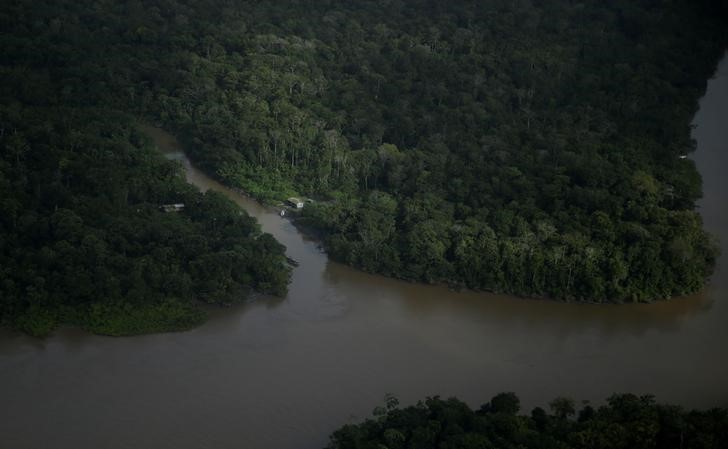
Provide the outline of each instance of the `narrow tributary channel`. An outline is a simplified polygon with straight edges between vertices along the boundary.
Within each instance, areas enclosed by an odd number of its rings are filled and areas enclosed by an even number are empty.
[[[275,213],[215,182],[191,166],[173,137],[157,129],[148,130],[162,151],[186,165],[188,181],[203,189],[221,190],[259,220],[263,228],[288,247],[288,255],[298,261],[286,299],[265,298],[233,308],[214,310],[208,324],[189,332],[125,338],[100,337],[66,329],[43,341],[7,332],[0,334],[0,448],[231,448],[304,449],[324,446],[330,432],[344,423],[363,419],[392,392],[406,405],[428,395],[457,396],[476,406],[500,391],[517,391],[526,409],[562,395],[599,402],[614,392],[652,393],[661,401],[699,407],[728,405],[728,165],[728,59],[724,58],[695,119],[698,150],[693,156],[704,179],[704,199],[699,204],[707,228],[719,238],[724,251],[711,284],[702,294],[649,305],[583,305],[520,299],[483,293],[456,293],[440,287],[416,285],[366,274],[329,261],[316,245]]]

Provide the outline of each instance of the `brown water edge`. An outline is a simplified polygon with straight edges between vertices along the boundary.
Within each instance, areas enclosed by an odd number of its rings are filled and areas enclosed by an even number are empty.
[[[211,190],[221,192],[245,209],[258,220],[274,215],[290,222],[299,233],[302,240],[317,242],[319,250],[324,253],[317,230],[304,226],[297,222],[294,212],[290,212],[282,218],[279,214],[281,208],[261,203],[254,198],[239,189],[228,186],[212,178],[194,166],[184,153],[181,145],[173,135],[159,127],[141,123],[140,129],[152,138],[160,151],[169,159],[177,161],[184,167],[187,181],[203,191]],[[450,293],[463,293],[474,294],[480,297],[490,297],[507,298],[515,300],[553,300],[545,297],[525,297],[507,294],[500,294],[482,291],[474,291],[466,288],[454,289],[445,284],[423,284],[397,278],[388,278],[373,273],[372,277],[380,281],[385,279],[394,280],[401,286],[402,282],[439,289],[447,288]],[[671,298],[669,299],[687,300],[691,306],[699,307],[705,297],[702,291],[692,295]],[[278,239],[286,239],[287,230],[282,233],[266,221],[262,227],[264,232],[270,233]],[[613,305],[616,303],[596,303],[587,301],[579,301],[580,305]],[[333,260],[328,263],[343,265]],[[665,302],[662,298],[652,302]]]
[[[288,255],[301,263],[293,271],[290,292],[286,299],[264,298],[228,309],[214,309],[207,324],[188,332],[108,339],[66,328],[44,341],[10,333],[0,334],[0,448],[263,448],[284,449],[321,447],[331,431],[343,423],[364,419],[389,391],[407,404],[429,395],[457,395],[475,407],[500,391],[517,391],[527,409],[561,395],[599,402],[613,392],[653,393],[660,400],[697,408],[728,404],[728,297],[728,266],[726,262],[728,234],[728,147],[728,59],[724,59],[695,119],[698,150],[694,157],[704,179],[705,199],[699,203],[706,227],[720,238],[723,249],[713,280],[701,295],[647,305],[586,305],[510,298],[506,296],[468,292],[456,293],[442,287],[423,286],[366,274],[329,261],[314,242],[301,235],[289,221],[214,182],[190,166],[167,134],[158,144],[186,165],[188,179],[202,188],[219,188],[258,219],[264,229],[287,246]]]

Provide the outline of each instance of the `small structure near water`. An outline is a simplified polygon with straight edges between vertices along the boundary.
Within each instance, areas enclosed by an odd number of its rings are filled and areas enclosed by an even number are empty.
[[[171,212],[179,212],[183,210],[184,210],[185,206],[183,203],[177,203],[173,204],[165,204],[160,206],[160,210],[161,210],[168,213]]]
[[[294,208],[298,209],[302,209],[304,206],[304,202],[298,198],[292,197],[286,201],[288,205]]]

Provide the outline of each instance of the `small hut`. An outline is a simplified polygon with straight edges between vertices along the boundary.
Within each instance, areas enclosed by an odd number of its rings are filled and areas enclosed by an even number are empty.
[[[160,209],[165,212],[169,213],[170,212],[179,212],[183,210],[184,210],[185,205],[182,203],[177,203],[173,204],[165,204],[160,206]]]

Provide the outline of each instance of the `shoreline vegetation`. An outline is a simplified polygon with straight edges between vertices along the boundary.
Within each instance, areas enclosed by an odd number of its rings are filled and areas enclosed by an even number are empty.
[[[289,221],[300,233],[308,238],[313,240],[320,244],[319,248],[323,251],[327,251],[325,244],[327,236],[324,231],[319,228],[306,224],[305,215],[303,215],[301,210],[296,210],[286,205],[284,201],[276,199],[267,200],[253,196],[239,187],[232,186],[225,183],[225,179],[218,177],[214,177],[213,173],[202,172],[207,176],[224,185],[237,194],[253,200],[270,211],[270,213],[283,211],[287,212],[281,218]],[[449,288],[450,290],[458,292],[467,291],[498,294],[502,292],[491,290],[474,290],[462,285],[456,285],[445,282],[441,282],[436,284],[431,282],[430,285],[437,285]],[[555,299],[545,296],[530,296],[511,294],[514,298],[525,299],[545,300],[550,301]],[[422,281],[401,277],[389,276],[399,280],[412,283],[419,283]],[[587,299],[583,299],[578,302],[585,304],[602,304],[605,302],[599,301],[594,301]],[[288,266],[294,267],[298,266],[298,262],[293,259],[287,257]],[[657,298],[656,301],[661,301],[668,300],[671,298]],[[375,272],[369,272],[372,274],[380,274]],[[618,304],[615,301],[611,304]]]
[[[520,295],[582,301],[646,301],[698,291],[713,270],[718,246],[704,231],[694,203],[701,195],[700,176],[686,155],[695,149],[689,126],[707,81],[728,41],[721,2],[707,0],[583,2],[433,1],[290,2],[149,0],[111,4],[95,1],[19,0],[0,11],[3,58],[0,65],[0,322],[34,335],[46,335],[60,323],[76,324],[98,334],[122,335],[193,327],[205,318],[191,300],[225,304],[251,290],[283,295],[289,275],[282,246],[260,231],[253,220],[217,193],[201,194],[186,184],[179,168],[150,153],[145,137],[133,128],[134,116],[161,125],[176,135],[197,167],[263,201],[281,200],[299,193],[325,200],[305,206],[299,223],[321,231],[330,257],[366,271],[404,279]],[[164,213],[159,205],[185,204],[180,213]]]
[[[616,394],[607,399],[606,404],[597,407],[584,402],[579,409],[573,400],[561,397],[549,402],[549,412],[540,407],[535,407],[529,415],[520,414],[520,401],[514,393],[500,393],[476,410],[455,398],[444,399],[434,396],[409,407],[399,408],[397,398],[387,394],[384,405],[375,409],[372,418],[358,424],[347,424],[332,433],[327,449],[372,449],[376,448],[403,449],[433,448],[454,449],[519,448],[560,449],[716,449],[728,447],[728,409],[718,408],[702,411],[685,409],[674,405],[658,404],[652,396],[638,396],[631,394]]]
[[[711,274],[718,251],[716,241],[704,232],[694,202],[701,196],[700,175],[686,155],[694,149],[689,126],[706,84],[727,41],[715,4],[678,2],[656,6],[647,2],[527,6],[494,2],[488,12],[459,1],[445,7],[421,0],[410,4],[415,11],[378,11],[369,5],[313,7],[311,11],[277,11],[275,7],[259,5],[250,13],[259,19],[254,25],[241,14],[235,23],[246,26],[247,66],[238,65],[221,38],[218,56],[201,63],[219,77],[235,72],[237,94],[219,83],[199,105],[223,113],[202,124],[169,105],[155,111],[182,134],[191,159],[214,178],[268,204],[302,193],[327,199],[304,208],[295,221],[304,230],[315,229],[331,258],[363,270],[405,280],[531,297],[590,302],[648,302],[698,292]],[[500,14],[533,20],[525,29],[495,23]],[[345,22],[361,26],[346,45],[339,41],[346,33],[336,26]],[[550,17],[561,17],[561,35],[551,29]],[[475,42],[475,36],[489,36],[494,42]],[[190,100],[165,97],[168,103]],[[279,24],[280,16],[297,18]],[[456,28],[467,19],[470,28]],[[603,29],[598,39],[591,28]]]
[[[676,2],[658,5],[645,2],[527,5],[495,1],[483,11],[464,1],[438,5],[424,0],[382,11],[367,2],[356,5],[294,6],[284,11],[267,4],[251,5],[229,23],[230,29],[215,36],[210,56],[196,53],[195,65],[208,76],[188,74],[198,85],[218,80],[197,99],[181,93],[190,81],[177,79],[177,93],[151,94],[160,101],[146,107],[180,138],[195,164],[216,179],[268,204],[301,194],[325,199],[304,208],[296,223],[323,236],[324,247],[333,259],[363,270],[405,280],[532,297],[589,302],[645,302],[698,292],[711,274],[718,252],[716,242],[702,230],[702,221],[694,206],[701,193],[700,176],[686,155],[694,149],[689,126],[707,82],[728,40],[715,3]],[[231,53],[228,31],[240,38],[245,51]],[[526,27],[514,27],[515,17],[531,20]],[[183,107],[190,100],[197,106],[192,115]],[[560,19],[559,33],[552,29],[554,16]],[[356,32],[346,32],[344,24],[357,24]]]
[[[207,316],[200,304],[228,305],[244,300],[252,291],[285,296],[290,270],[286,261],[284,247],[260,230],[255,220],[220,193],[202,193],[185,181],[183,169],[152,149],[150,139],[137,129],[133,117],[106,109],[38,107],[10,103],[0,108],[3,150],[0,162],[2,201],[0,248],[1,282],[0,323],[34,336],[45,336],[61,325],[73,325],[96,334],[119,336],[188,330],[203,323]],[[183,204],[183,211],[165,212],[164,204]]]

